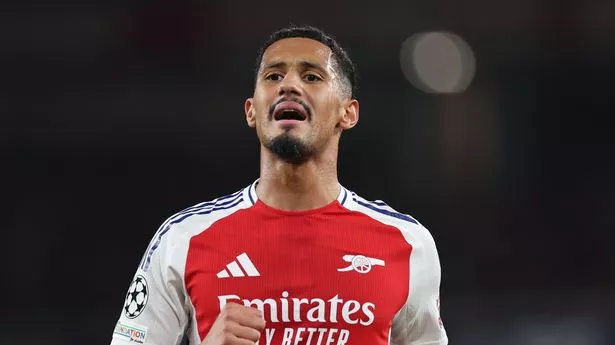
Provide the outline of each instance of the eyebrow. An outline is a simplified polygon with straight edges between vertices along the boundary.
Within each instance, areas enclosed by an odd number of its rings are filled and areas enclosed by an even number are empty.
[[[299,61],[299,65],[305,68],[308,68],[315,69],[323,73],[328,75],[329,74],[327,70],[320,65],[306,60]],[[288,63],[287,63],[283,61],[279,61],[277,62],[273,62],[264,66],[263,65],[262,71],[269,69],[275,68],[279,68],[288,66]]]

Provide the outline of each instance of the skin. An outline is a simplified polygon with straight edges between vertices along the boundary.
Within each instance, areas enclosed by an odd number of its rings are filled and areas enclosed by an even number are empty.
[[[337,161],[339,140],[342,132],[355,126],[358,120],[359,108],[358,101],[350,98],[334,67],[334,58],[329,48],[317,41],[304,38],[290,38],[280,40],[268,47],[264,54],[253,96],[245,101],[246,121],[250,127],[255,128],[261,144],[260,178],[257,188],[258,198],[267,205],[281,210],[298,211],[323,207],[336,199],[340,191],[337,174]],[[262,313],[256,309],[233,303],[228,303],[217,318],[201,345],[249,345],[258,340],[265,326]],[[288,163],[270,151],[264,144],[285,133],[307,145],[313,153],[306,161],[299,164]],[[270,115],[270,107],[281,99],[296,98],[309,107],[311,115],[308,119],[295,125],[280,125]]]
[[[228,303],[221,311],[201,345],[254,345],[260,338],[261,333],[265,327],[265,321],[262,314],[259,310],[234,303]]]
[[[268,47],[264,53],[255,88],[253,97],[246,99],[245,106],[246,120],[249,126],[255,128],[261,144],[260,177],[256,192],[260,200],[269,206],[280,210],[293,211],[307,210],[322,207],[336,199],[340,191],[337,174],[337,162],[339,141],[342,131],[356,126],[359,116],[359,102],[349,97],[348,92],[334,68],[335,61],[331,51],[326,45],[308,38],[286,38],[278,41]],[[309,146],[314,153],[309,159],[301,164],[291,164],[281,159],[264,146],[265,142],[285,133]],[[294,126],[282,126],[269,116],[269,109],[277,100],[293,97],[298,98],[311,109],[311,118]]]

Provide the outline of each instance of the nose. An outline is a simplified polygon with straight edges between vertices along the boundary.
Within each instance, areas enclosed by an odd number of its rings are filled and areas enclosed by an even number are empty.
[[[279,96],[301,96],[302,94],[301,82],[301,78],[293,73],[289,73],[284,76],[283,80],[279,83]]]

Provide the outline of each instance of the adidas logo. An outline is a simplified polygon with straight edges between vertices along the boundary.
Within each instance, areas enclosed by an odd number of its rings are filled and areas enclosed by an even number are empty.
[[[246,253],[243,253],[238,256],[233,261],[226,265],[226,269],[224,269],[217,273],[217,278],[241,277],[245,277],[246,275],[251,277],[256,276],[260,276],[260,274]]]

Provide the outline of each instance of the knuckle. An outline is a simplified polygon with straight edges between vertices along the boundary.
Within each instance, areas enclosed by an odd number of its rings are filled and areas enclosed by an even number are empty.
[[[232,309],[236,308],[237,304],[235,303],[228,303],[224,305],[223,310],[234,310]]]
[[[225,328],[222,333],[222,338],[224,342],[229,344],[232,343],[233,339],[235,338],[235,334],[230,329],[226,328]]]
[[[224,322],[229,321],[230,319],[230,317],[228,313],[226,312],[220,314],[219,319]]]
[[[247,335],[247,339],[255,342],[259,340],[261,335],[260,332],[256,331],[257,330],[253,330]]]
[[[256,323],[257,329],[261,331],[265,328],[266,324],[265,320],[263,318],[259,318]]]
[[[234,319],[236,315],[236,311],[232,310],[225,310],[222,315],[223,320],[225,321],[229,321],[234,320]]]

